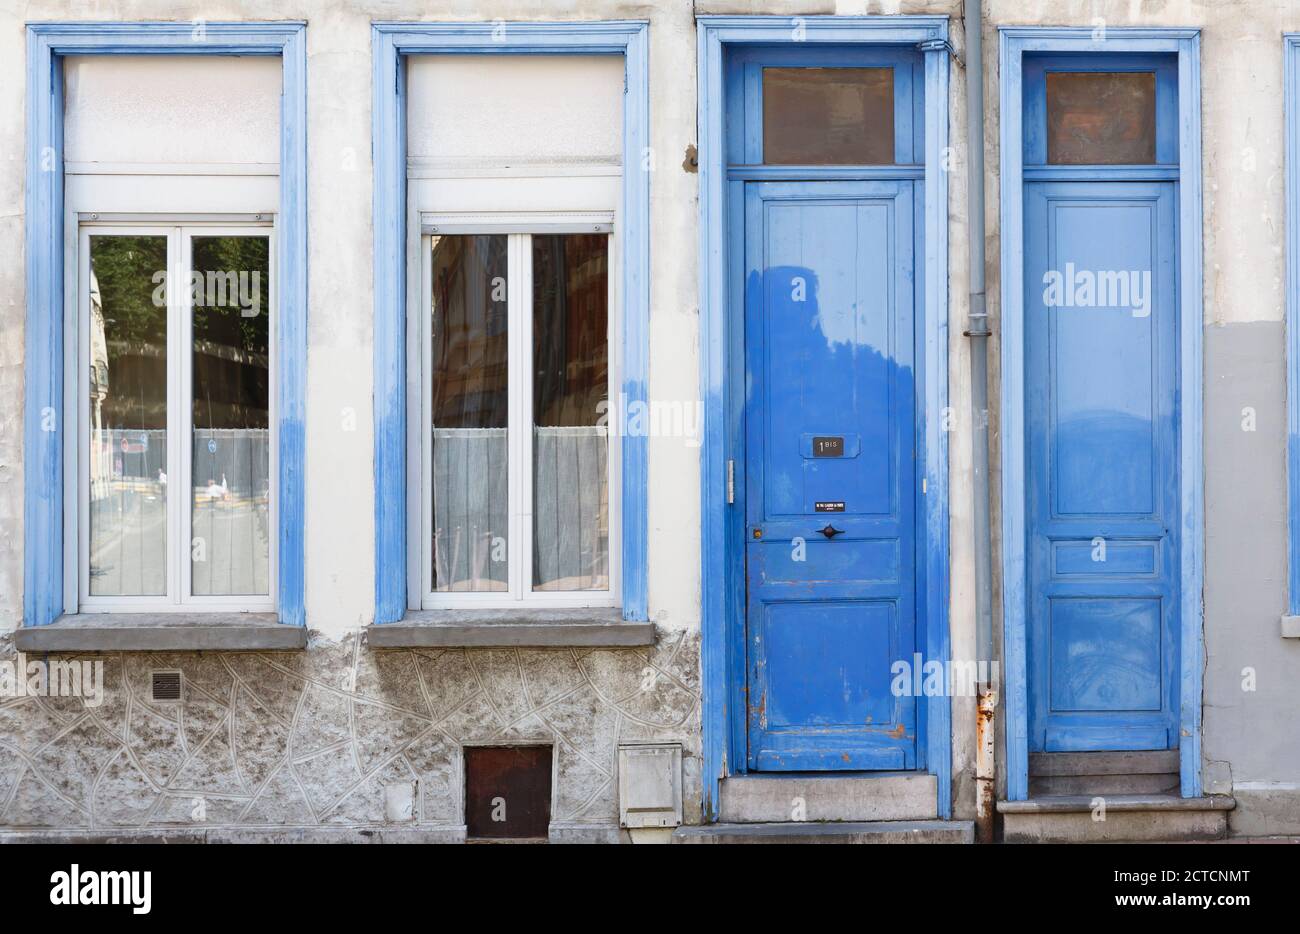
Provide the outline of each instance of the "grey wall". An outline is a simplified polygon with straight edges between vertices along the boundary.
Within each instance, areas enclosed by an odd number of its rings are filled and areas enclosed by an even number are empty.
[[[1207,792],[1233,794],[1239,803],[1230,818],[1235,833],[1300,833],[1300,703],[1296,691],[1300,659],[1300,640],[1281,638],[1280,617],[1286,606],[1286,434],[1284,328],[1279,322],[1210,325],[1205,328],[1205,494],[1206,506],[1205,649],[1206,659],[1203,722],[1204,781]]]

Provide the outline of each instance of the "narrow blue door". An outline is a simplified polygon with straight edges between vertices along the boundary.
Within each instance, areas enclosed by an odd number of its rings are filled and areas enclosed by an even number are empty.
[[[916,508],[914,350],[913,182],[907,181],[749,182],[745,187],[746,508],[748,767],[754,770],[833,770],[908,769],[917,767],[917,703],[910,691],[891,691],[895,661],[912,664],[916,639],[915,522]]]
[[[1177,396],[1176,189],[1174,182],[1109,181],[1079,182],[1027,182],[1025,202],[1025,281],[1027,464],[1029,743],[1030,751],[1139,750],[1175,748],[1178,744],[1179,462],[1176,417]]]

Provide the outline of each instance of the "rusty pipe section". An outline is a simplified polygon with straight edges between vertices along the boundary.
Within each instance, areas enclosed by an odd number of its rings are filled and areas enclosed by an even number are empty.
[[[996,795],[995,754],[996,712],[998,696],[997,688],[992,684],[982,686],[978,694],[976,728],[976,815],[975,826],[977,842],[990,843],[994,842],[995,799]]]

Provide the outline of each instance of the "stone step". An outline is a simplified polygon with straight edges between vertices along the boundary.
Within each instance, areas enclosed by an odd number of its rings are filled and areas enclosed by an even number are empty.
[[[719,804],[719,820],[724,823],[767,823],[833,821],[867,822],[934,819],[938,817],[936,776],[911,772],[843,775],[827,774],[810,775],[776,774],[733,776],[722,780]]]
[[[1052,796],[1139,795],[1178,795],[1180,788],[1180,775],[1175,773],[1126,774],[1029,776],[1029,793],[1031,797]]]
[[[1176,773],[1180,771],[1179,750],[1154,750],[1149,751],[1058,752],[1048,753],[1031,753],[1029,757],[1029,775],[1034,776],[1060,776]]]
[[[1179,759],[1177,750],[1061,753],[1034,753],[1030,755],[1029,776],[1030,797],[1072,795],[1177,795],[1180,789]]]
[[[1172,795],[1120,795],[1040,796],[1021,801],[999,801],[997,807],[1003,822],[1003,841],[1010,843],[1043,842],[1103,842],[1180,841],[1221,839],[1227,836],[1227,814],[1235,805],[1234,799],[1227,796],[1185,798]]]
[[[673,833],[672,844],[737,844],[746,843],[769,844],[879,844],[946,843],[957,844],[973,842],[973,821],[912,821],[769,823],[726,823],[681,827]]]

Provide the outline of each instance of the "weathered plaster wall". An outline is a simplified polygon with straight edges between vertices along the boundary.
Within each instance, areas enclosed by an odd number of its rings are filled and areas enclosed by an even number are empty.
[[[384,827],[425,832],[437,840],[463,837],[462,744],[554,744],[553,833],[567,839],[617,840],[616,749],[623,742],[682,742],[685,786],[688,800],[699,801],[698,640],[688,633],[665,634],[653,650],[368,650],[357,635],[301,653],[133,653],[104,655],[104,703],[86,708],[79,698],[28,698],[0,700],[0,829],[136,833],[180,828],[218,833],[245,826],[307,836],[324,828]],[[184,702],[161,703],[151,700],[150,671],[179,668],[184,674]],[[385,809],[385,788],[414,783],[416,798],[410,820],[395,820]]]
[[[464,739],[432,693],[461,691],[463,704],[489,703],[501,726],[537,718],[598,772],[619,732],[633,729],[639,704],[680,712],[681,694],[697,693],[699,602],[699,449],[681,438],[651,438],[650,449],[649,609],[659,626],[673,702],[640,697],[640,652],[519,652],[519,688],[488,686],[507,665],[491,653],[394,653],[392,663],[357,647],[357,631],[370,621],[374,594],[370,108],[370,20],[630,18],[650,19],[653,147],[650,397],[667,402],[698,399],[697,176],[681,168],[686,147],[695,141],[695,13],[941,13],[953,16],[954,43],[962,46],[959,0],[664,0],[660,2],[497,0],[486,13],[481,0],[221,0],[201,3],[160,0],[0,0],[0,632],[19,625],[22,605],[23,169],[24,21],[51,19],[308,19],[310,289],[307,436],[307,609],[314,647],[300,656],[185,658],[176,662],[209,688],[182,721],[121,696],[115,713],[78,714],[53,702],[6,702],[0,712],[0,744],[19,749],[36,805],[1,760],[0,798],[11,797],[0,825],[20,823],[19,812],[58,814],[61,826],[91,826],[86,803],[140,769],[134,788],[109,797],[93,821],[124,807],[152,824],[169,813],[168,793],[220,785],[242,802],[214,808],[227,821],[253,824],[259,787],[308,821],[368,822],[381,775],[420,773],[431,738]],[[1284,439],[1281,32],[1300,29],[1298,0],[989,0],[985,33],[988,280],[996,334],[998,302],[997,24],[1203,26],[1207,508],[1207,642],[1205,751],[1208,787],[1268,802],[1256,813],[1296,817],[1300,750],[1284,685],[1294,679],[1300,647],[1279,639],[1277,617],[1284,605],[1281,453]],[[950,183],[950,403],[956,415],[951,443],[951,614],[955,657],[973,657],[969,387],[966,341],[965,72],[954,63],[949,127],[955,155]],[[955,698],[953,743],[957,815],[971,812],[973,702]],[[569,815],[610,820],[612,806],[595,773],[576,768],[560,790]],[[688,810],[698,806],[698,710],[636,728],[687,743]],[[380,676],[344,690],[348,666],[424,670],[421,699],[409,685],[382,689]],[[363,711],[341,732],[298,735],[299,723],[328,722],[343,706]],[[998,484],[996,337],[993,343],[994,490]],[[1276,816],[1251,820],[1249,806],[1237,826],[1255,833],[1279,826]],[[1243,437],[1239,410],[1248,404],[1259,412],[1257,431]],[[1241,691],[1241,668],[1255,668],[1261,689]],[[151,661],[130,656],[112,663],[143,671]],[[246,673],[258,664],[274,674],[264,686]],[[134,748],[165,750],[137,765]],[[246,712],[269,710],[259,727]]]

